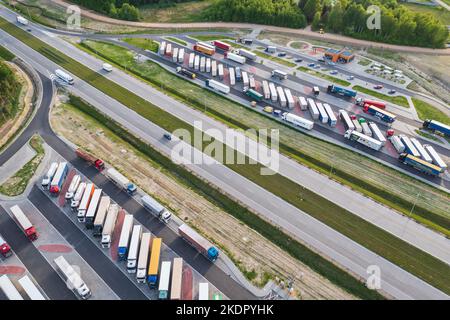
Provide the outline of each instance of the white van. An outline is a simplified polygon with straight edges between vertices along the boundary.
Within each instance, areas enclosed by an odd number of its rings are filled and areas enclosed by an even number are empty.
[[[103,69],[104,70],[108,72],[112,72],[113,70],[112,66],[110,64],[106,63],[104,63],[102,67]]]

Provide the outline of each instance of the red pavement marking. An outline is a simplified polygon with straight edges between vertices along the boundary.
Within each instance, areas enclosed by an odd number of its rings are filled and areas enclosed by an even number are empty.
[[[1,275],[10,274],[20,274],[18,275],[25,273],[26,269],[20,266],[0,266],[0,273]]]
[[[71,169],[69,172],[61,189],[58,200],[58,204],[61,208],[62,207],[66,204],[65,195],[70,185],[73,178],[76,173],[76,171],[75,169]]]
[[[110,253],[113,260],[116,261],[118,260],[118,246],[120,238],[120,235],[125,215],[125,211],[126,210],[120,209],[114,229],[112,236],[110,249]]]
[[[47,252],[60,253],[68,253],[72,251],[72,247],[62,244],[51,244],[47,245],[40,245],[38,248],[38,250]]]
[[[250,72],[254,74],[258,73],[257,72],[257,70],[255,66],[250,66],[249,71]]]
[[[181,300],[192,300],[193,279],[192,270],[189,266],[185,265],[183,266],[182,279],[182,289]]]

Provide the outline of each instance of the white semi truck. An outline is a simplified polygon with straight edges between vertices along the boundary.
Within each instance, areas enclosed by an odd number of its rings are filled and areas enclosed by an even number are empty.
[[[121,188],[123,188],[128,194],[133,195],[137,192],[137,187],[127,178],[115,169],[113,168],[109,168],[106,172],[106,176],[117,185]]]
[[[157,216],[160,220],[166,223],[170,221],[171,217],[171,213],[163,206],[156,200],[152,197],[148,195],[144,195],[141,199],[143,206],[149,211],[153,214]]]
[[[307,130],[311,130],[313,128],[314,124],[315,123],[311,121],[301,117],[294,114],[285,112],[285,113],[282,114],[282,119],[294,125],[298,126]]]
[[[381,142],[373,138],[363,134],[354,130],[347,130],[344,135],[344,137],[350,140],[355,141],[368,147],[374,150],[379,151],[382,147],[383,146]]]
[[[85,300],[91,298],[91,291],[85,283],[78,272],[71,266],[63,256],[60,256],[53,260],[57,267],[57,271],[66,283],[68,284],[68,288],[70,288],[78,298]]]

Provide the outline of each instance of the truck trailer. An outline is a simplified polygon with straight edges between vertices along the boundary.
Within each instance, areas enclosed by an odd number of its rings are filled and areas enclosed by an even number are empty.
[[[249,88],[249,80],[248,73],[245,71],[243,71],[241,72],[242,76],[242,80],[244,89]]]
[[[309,106],[309,110],[312,117],[315,120],[319,119],[320,114],[318,109],[314,100],[310,98],[307,99]]]
[[[68,189],[65,195],[65,199],[68,200],[72,199],[74,196],[80,184],[81,180],[81,176],[79,175],[74,175],[72,179]]]
[[[285,72],[280,70],[274,70],[271,72],[271,76],[277,78],[281,80],[286,80],[288,76],[289,75]]]
[[[77,216],[79,222],[83,223],[86,222],[86,218],[87,214],[93,220],[94,217],[97,210],[98,204],[99,204],[102,193],[102,189],[95,189],[89,202],[89,204],[86,211],[83,211],[80,215],[80,210]]]
[[[115,213],[117,215],[119,208],[118,204],[112,203],[114,204],[110,204],[107,210],[99,210],[96,215],[94,221],[93,231],[93,235],[94,237],[98,237],[102,236],[103,228],[105,224],[106,218],[110,213],[113,214]]]
[[[224,51],[228,51],[231,50],[231,45],[228,44],[224,42],[216,40],[215,39],[212,43],[215,47],[220,49]]]
[[[93,211],[88,211],[85,218],[85,225],[87,229],[91,229],[94,228],[95,220],[97,215],[100,215],[105,216],[111,204],[111,200],[109,196],[105,196],[101,197],[98,205],[97,212]]]
[[[200,67],[200,57],[199,55],[195,55],[194,62],[194,69],[198,71],[199,71]]]
[[[374,139],[368,136],[354,130],[347,130],[344,135],[344,137],[350,140],[355,141],[368,147],[374,150],[379,151],[382,147],[382,146],[381,142]]]
[[[334,85],[329,85],[327,88],[327,92],[333,94],[341,95],[342,96],[352,98],[356,97],[357,92],[356,91],[344,88]]]
[[[433,164],[434,164],[445,170],[447,169],[447,165],[442,159],[432,146],[425,144],[427,145],[423,145],[423,146],[433,160]]]
[[[101,171],[105,168],[104,164],[103,160],[102,160],[98,158],[79,148],[76,151],[77,156],[83,159],[89,163],[93,165],[94,165],[97,170]]]
[[[257,59],[257,55],[254,53],[245,49],[240,49],[238,50],[239,54],[240,55],[254,61]]]
[[[230,52],[226,52],[224,56],[225,58],[241,64],[245,64],[246,60],[247,59],[243,56]]]
[[[46,174],[43,178],[41,183],[42,187],[47,188],[48,188],[55,174],[58,167],[58,162],[52,162]]]
[[[90,183],[86,185],[86,187],[82,198],[78,207],[77,213],[77,217],[79,221],[84,218],[88,209],[91,199],[95,190],[95,188],[94,184]]]
[[[22,296],[6,274],[0,276],[0,288],[3,292],[7,299],[10,300],[15,301],[24,300]]]
[[[217,75],[217,62],[216,60],[212,60],[211,65],[211,73],[212,77],[216,77]]]
[[[323,123],[328,123],[328,115],[325,109],[322,104],[323,103],[317,102],[316,105],[319,112],[319,120]]]
[[[205,72],[210,73],[211,71],[211,58],[207,58],[206,61]]]
[[[193,48],[195,51],[200,52],[204,54],[209,55],[211,56],[215,54],[215,47],[211,45],[207,44],[203,42],[197,42],[197,43]]]
[[[177,67],[176,69],[177,73],[179,73],[191,79],[195,79],[196,78],[196,74],[186,69],[181,67]]]
[[[346,110],[340,109],[339,112],[339,116],[340,118],[343,122],[345,130],[355,130],[355,126],[351,119]]]
[[[126,214],[124,218],[120,235],[118,247],[118,258],[120,261],[124,261],[127,259],[127,255],[130,242],[130,240],[133,224],[133,215],[129,214]]]
[[[141,243],[140,246],[138,259],[137,261],[137,265],[136,278],[138,283],[146,283],[146,277],[150,252],[151,237],[151,233],[142,233]]]
[[[209,283],[205,282],[206,283],[199,283],[198,298],[198,300],[209,300]]]
[[[313,128],[314,122],[311,121],[301,117],[294,114],[285,112],[285,113],[282,114],[282,119],[296,126],[298,126],[302,128],[307,130],[311,130]]]
[[[230,86],[234,86],[236,82],[235,79],[235,71],[233,67],[230,67],[229,70],[229,76],[230,82]]]
[[[369,122],[369,126],[372,132],[372,136],[379,141],[384,145],[385,145],[387,140],[386,139],[379,128],[378,127],[374,122]]]
[[[415,157],[420,158],[420,154],[414,145],[409,138],[405,135],[400,135],[401,140],[405,147],[405,152]]]
[[[422,159],[419,158],[407,153],[403,153],[399,155],[399,160],[403,163],[407,165],[411,166],[420,171],[427,174],[435,176],[438,176],[446,170],[443,169],[436,165],[427,162]]]
[[[219,63],[217,67],[217,71],[219,79],[222,80],[224,79],[224,68],[223,64]]]
[[[293,109],[295,106],[295,101],[293,96],[290,90],[291,89],[285,88],[284,90],[287,102],[287,106],[289,109]]]
[[[328,123],[331,127],[335,127],[337,123],[337,119],[336,116],[333,111],[330,105],[326,103],[324,103],[323,106],[328,116]]]
[[[194,68],[195,52],[194,54],[193,52],[189,54],[188,65],[189,68],[193,69]]]
[[[91,298],[91,291],[82,279],[79,273],[77,273],[75,269],[71,266],[63,256],[60,256],[53,260],[59,274],[67,284],[67,287],[74,292],[77,297],[84,300]]]
[[[159,281],[158,290],[158,298],[161,300],[165,300],[168,298],[169,294],[170,275],[171,273],[171,262],[169,261],[163,261],[161,264],[161,268]]]
[[[255,90],[253,89],[248,89],[243,92],[249,97],[254,100],[258,102],[262,101],[264,97],[262,97],[264,96]]]
[[[269,100],[271,95],[270,96],[270,91],[268,82],[265,80],[263,80],[262,83],[263,92],[264,96],[264,99]]]
[[[144,195],[141,199],[143,206],[149,211],[153,214],[157,216],[159,219],[165,223],[169,222],[171,218],[171,213],[163,206],[156,200],[152,197],[148,195]]]
[[[155,289],[157,285],[158,281],[159,266],[160,260],[161,247],[162,243],[162,239],[160,238],[153,238],[151,249],[150,263],[149,266],[147,276],[147,283],[150,288],[151,289]]]
[[[68,169],[68,163],[66,162],[60,162],[57,169],[55,174],[51,182],[49,191],[51,195],[56,196],[60,193],[62,186],[67,175]]]
[[[415,138],[410,138],[410,140],[416,148],[420,155],[420,158],[429,163],[432,163],[433,161],[433,160],[427,152],[419,141]]]
[[[81,182],[78,187],[72,199],[71,200],[71,209],[73,210],[77,210],[78,207],[82,198],[87,185],[85,182]]]
[[[195,231],[186,224],[182,224],[182,225],[178,227],[178,231],[181,237],[182,237],[195,248],[212,262],[216,261],[219,254],[219,252],[217,248],[213,246],[210,242],[201,236]]]
[[[205,82],[206,86],[211,88],[217,91],[222,93],[227,94],[230,92],[230,87],[219,82],[211,79],[207,79]]]
[[[269,84],[269,88],[271,96],[271,100],[272,102],[276,102],[278,99],[278,94],[274,83],[270,82]]]
[[[142,226],[140,225],[134,225],[132,231],[132,233],[128,252],[127,261],[127,272],[130,273],[136,273],[136,268],[138,261],[138,255],[140,251],[141,240],[142,236]],[[146,276],[147,270],[146,268],[145,270],[145,275],[143,276]]]
[[[115,169],[113,168],[109,168],[106,172],[106,176],[113,182],[118,186],[123,189],[130,195],[134,195],[137,191],[137,187],[127,178]]]
[[[166,41],[162,41],[159,47],[159,53],[160,55],[164,55],[166,51],[166,45],[167,45]]]
[[[206,70],[206,57],[202,56],[200,59],[200,72],[205,72]]]
[[[276,87],[279,101],[281,107],[283,107],[283,108],[287,106],[287,101],[283,88],[280,86],[278,86]]]
[[[180,48],[178,52],[178,63],[184,63],[185,48],[184,50],[184,48]]]
[[[300,108],[303,112],[304,111],[308,109],[308,105],[307,100],[302,96],[297,97],[299,98],[299,102]]]
[[[403,153],[405,150],[405,146],[401,140],[400,137],[396,136],[391,136],[389,139],[392,144],[398,153]]]
[[[35,241],[38,237],[38,233],[37,233],[35,228],[33,225],[18,205],[14,205],[14,206],[10,208],[10,210],[12,214],[14,219],[30,241]]]
[[[369,99],[364,99],[360,97],[356,99],[356,104],[362,107],[366,106],[367,105],[371,105],[376,107],[380,109],[385,109],[386,107],[386,103]]]
[[[370,137],[372,137],[372,132],[367,123],[365,119],[364,118],[360,118],[358,121],[360,124],[362,128],[362,133]]]
[[[175,47],[173,50],[172,55],[172,61],[175,63],[179,62],[178,61],[178,54],[179,48]]]
[[[179,257],[173,259],[172,275],[171,280],[170,299],[173,300],[180,300],[181,298],[182,281],[183,265],[183,259]]]
[[[24,290],[28,297],[33,301],[42,301],[46,300],[46,299],[31,279],[26,275],[21,278],[18,281],[21,286]]]
[[[442,134],[448,137],[450,137],[450,126],[447,125],[435,120],[430,120],[428,119],[424,121],[423,126],[424,129],[434,132],[437,132]]]
[[[108,210],[108,211],[103,228],[102,233],[101,244],[102,248],[110,248],[111,240],[114,229],[116,223],[119,210],[118,206],[116,210]]]
[[[383,121],[388,123],[392,123],[395,121],[396,117],[395,115],[391,113],[377,107],[371,105],[367,105],[363,107],[363,111],[376,117]]]
[[[16,21],[20,24],[27,26],[29,23],[27,19],[21,16],[17,16],[16,19]]]

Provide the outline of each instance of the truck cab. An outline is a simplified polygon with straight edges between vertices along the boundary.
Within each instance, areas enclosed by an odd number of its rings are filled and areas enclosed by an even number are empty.
[[[127,186],[126,190],[128,194],[132,195],[136,194],[137,190],[137,188],[133,183],[129,183]]]
[[[5,258],[6,258],[12,255],[12,252],[10,247],[2,237],[0,235],[0,254]]]

